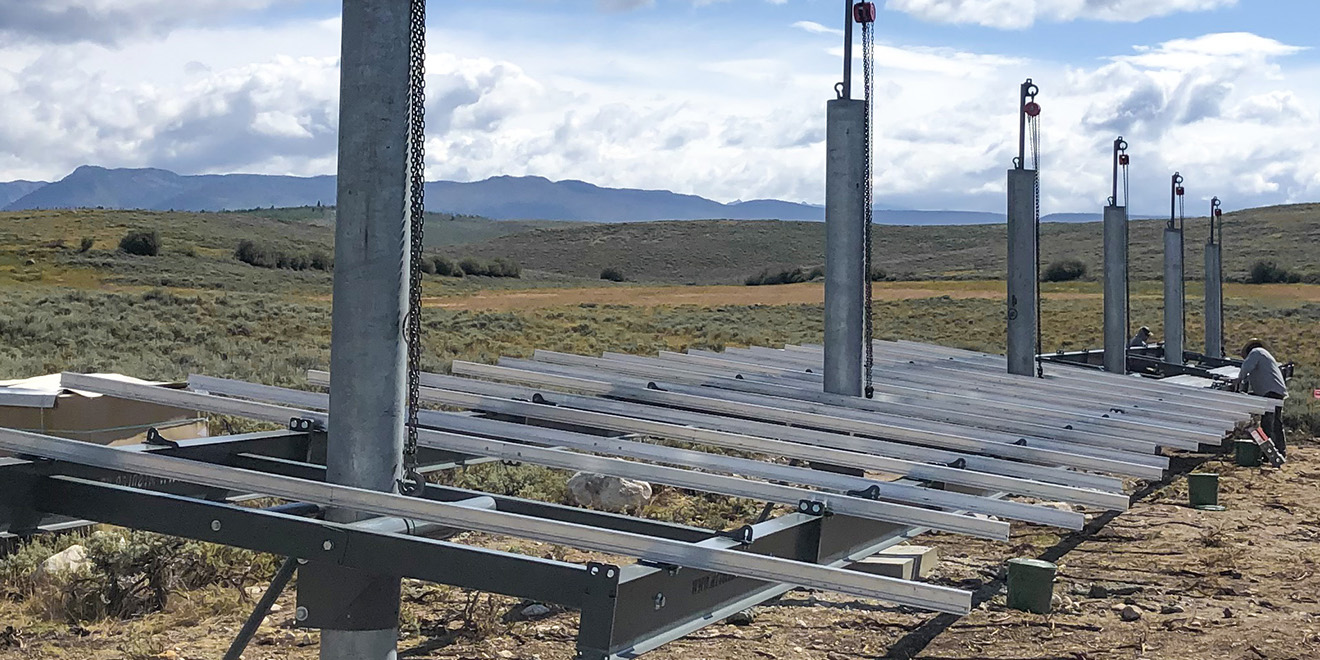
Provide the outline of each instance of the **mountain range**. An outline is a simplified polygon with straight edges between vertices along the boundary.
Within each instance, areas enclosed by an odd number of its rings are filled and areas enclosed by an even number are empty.
[[[696,196],[661,190],[607,188],[576,180],[555,181],[533,176],[499,176],[476,182],[439,181],[426,183],[426,206],[429,211],[478,216],[499,220],[529,219],[603,222],[710,219],[767,219],[823,221],[823,206],[775,200],[740,201],[727,204]],[[58,182],[0,181],[0,211],[72,208],[95,208],[200,211],[228,211],[260,208],[332,205],[336,195],[335,176],[300,177],[244,174],[206,175],[181,175],[162,169],[113,169],[83,165]],[[1005,222],[1004,214],[970,211],[875,210],[877,224],[910,225],[996,224]],[[1098,214],[1061,214],[1056,220],[1071,222],[1099,220]]]

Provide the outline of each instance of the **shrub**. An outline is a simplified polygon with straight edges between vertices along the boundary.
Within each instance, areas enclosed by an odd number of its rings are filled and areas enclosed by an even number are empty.
[[[95,242],[94,238],[89,237],[82,238],[79,246],[78,253],[85,253],[91,250]]]
[[[160,248],[160,240],[158,234],[154,231],[133,231],[124,236],[119,243],[119,249],[125,253],[141,256],[158,256]]]
[[[433,273],[439,276],[464,278],[465,272],[458,264],[443,256],[435,256],[432,261]]]
[[[1047,282],[1062,282],[1078,280],[1085,276],[1088,268],[1078,259],[1066,259],[1051,263],[1044,271],[1041,276],[1041,280]]]
[[[483,263],[472,257],[466,257],[459,262],[459,267],[466,275],[512,278],[519,278],[521,274],[521,268],[516,262],[502,258],[497,258]]]
[[[1297,283],[1301,281],[1301,276],[1271,261],[1257,261],[1251,267],[1247,281],[1253,284],[1284,283]]]
[[[458,264],[459,268],[467,275],[479,276],[483,276],[487,274],[485,265],[474,258],[470,257],[464,257]]]
[[[425,258],[420,262],[419,268],[421,272],[427,275],[432,275],[436,274],[435,263],[433,259]]]
[[[872,282],[881,281],[885,281],[888,277],[888,273],[884,270],[874,266],[870,267],[870,278]]]
[[[746,278],[744,282],[747,286],[775,285],[807,282],[824,275],[824,268],[819,266],[808,270],[800,267],[774,272],[765,269],[760,273]]]
[[[234,254],[235,258],[250,265],[263,268],[276,268],[294,270],[317,270],[328,271],[333,269],[333,261],[327,254],[320,250],[307,253],[288,253],[245,239],[239,242]]]
[[[605,267],[600,274],[600,279],[615,282],[624,282],[628,280],[621,269],[614,267]]]

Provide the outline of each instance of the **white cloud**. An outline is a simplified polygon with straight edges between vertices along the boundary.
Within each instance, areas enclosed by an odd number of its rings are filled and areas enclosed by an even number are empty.
[[[1039,22],[1059,22],[1083,19],[1117,22],[1138,22],[1150,18],[1184,12],[1212,10],[1236,5],[1238,0],[955,0],[887,0],[885,8],[906,13],[926,21],[961,24],[974,24],[1003,29],[1025,29]]]
[[[0,35],[14,41],[69,43],[86,41],[107,44],[120,43],[145,34],[162,35],[180,26],[203,25],[225,16],[229,16],[282,4],[293,4],[294,0],[129,0],[0,0]]]

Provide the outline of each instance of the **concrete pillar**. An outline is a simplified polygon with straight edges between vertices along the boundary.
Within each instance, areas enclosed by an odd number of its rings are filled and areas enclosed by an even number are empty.
[[[1179,228],[1170,228],[1166,227],[1164,231],[1164,308],[1163,313],[1165,362],[1172,364],[1183,364],[1184,340],[1184,306],[1185,302],[1184,281],[1184,255],[1183,230]]]
[[[1129,315],[1128,302],[1128,224],[1127,207],[1108,206],[1104,209],[1103,222],[1104,250],[1104,271],[1103,275],[1104,311],[1103,331],[1104,335],[1104,366],[1107,371],[1123,374],[1127,373],[1127,359]]]
[[[378,491],[394,491],[399,477],[406,411],[406,348],[404,334],[408,287],[409,129],[410,0],[343,0],[337,208],[332,323],[330,416],[327,451],[327,481]],[[400,585],[397,577],[366,576],[312,563],[304,567],[299,589],[310,571],[314,581],[340,597],[333,622],[323,622],[312,609],[330,604],[307,602],[311,618],[323,627],[320,657],[326,660],[393,660],[396,656],[397,627]],[[326,517],[335,522],[354,522],[362,517],[348,510],[332,510]]]
[[[829,101],[827,109],[826,238],[824,385],[825,392],[855,396],[862,396],[865,273],[863,260],[864,240],[865,105],[863,100],[838,99]]]
[[[1037,302],[1039,291],[1037,268],[1036,194],[1038,172],[1034,170],[1013,169],[1008,171],[1008,208],[1007,337],[1008,371],[1014,374],[1032,376],[1036,374],[1035,363],[1038,329]]]
[[[1222,286],[1222,249],[1220,243],[1208,242],[1205,247],[1205,355],[1217,358],[1224,356],[1223,343],[1223,309]]]

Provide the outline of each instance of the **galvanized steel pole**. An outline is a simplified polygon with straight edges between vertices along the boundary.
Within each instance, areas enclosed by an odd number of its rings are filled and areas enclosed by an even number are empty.
[[[866,110],[864,101],[842,98],[829,101],[827,109],[826,235],[824,390],[829,393],[862,396],[863,370],[864,287],[866,275],[863,260],[864,238],[864,149]]]
[[[1038,171],[1018,168],[1008,171],[1008,260],[1007,289],[1008,293],[1007,334],[1008,372],[1019,375],[1034,376],[1037,341],[1038,319],[1036,311],[1038,293],[1037,272],[1037,238],[1035,210]]]
[[[1104,320],[1103,324],[1104,342],[1104,366],[1107,371],[1123,374],[1127,373],[1128,323],[1128,217],[1127,208],[1112,203],[1104,209],[1103,222],[1104,248]]]
[[[1178,221],[1177,205],[1182,181],[1181,175],[1176,173],[1172,177],[1171,200],[1171,215],[1164,232],[1164,307],[1163,311],[1164,331],[1164,362],[1180,365],[1184,363],[1184,313],[1185,301],[1184,278],[1184,243],[1183,228]]]
[[[409,223],[409,142],[410,0],[343,0],[337,211],[332,323],[330,420],[327,454],[328,482],[392,493],[400,476],[406,405],[404,321],[407,311]],[[338,620],[322,629],[320,656],[323,660],[391,660],[396,657],[399,578],[374,578],[357,594],[344,592]],[[352,511],[335,510],[326,516],[334,522],[354,522],[360,517]]]
[[[1205,328],[1205,355],[1217,358],[1224,356],[1223,328],[1223,303],[1222,242],[1216,232],[1216,225],[1220,226],[1218,231],[1222,235],[1222,213],[1220,199],[1216,197],[1211,201],[1210,224],[1210,233],[1205,248],[1204,310]]]

